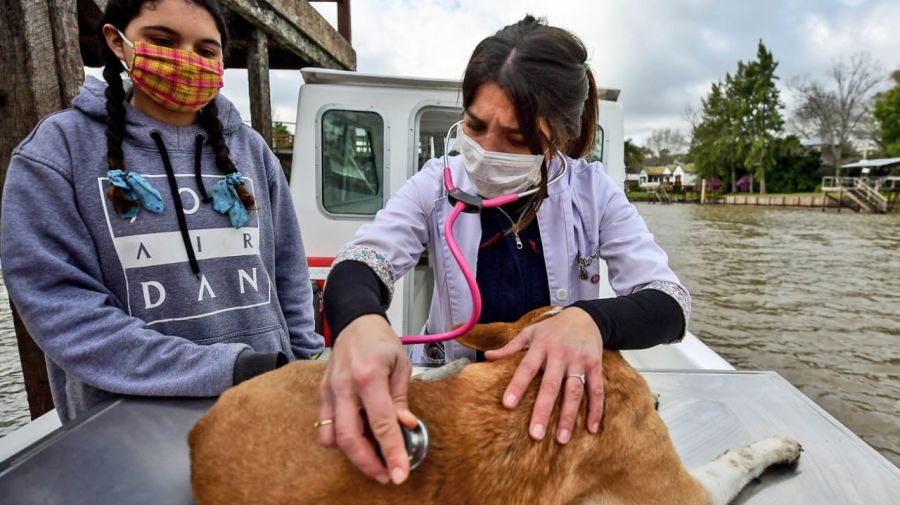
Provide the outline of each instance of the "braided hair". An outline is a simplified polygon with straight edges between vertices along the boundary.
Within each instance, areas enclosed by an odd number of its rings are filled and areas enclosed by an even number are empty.
[[[228,174],[236,172],[237,170],[230,156],[230,151],[225,141],[223,133],[223,126],[218,116],[218,108],[214,100],[201,109],[199,120],[200,125],[206,132],[208,136],[208,141],[212,147],[215,154],[216,165],[221,172]],[[236,185],[235,189],[244,206],[248,211],[252,209],[255,203],[254,196],[242,185]]]
[[[102,28],[108,23],[123,32],[131,21],[140,14],[141,8],[146,4],[152,4],[155,0],[110,0],[98,25],[97,36],[100,58],[104,65],[103,76],[108,85],[105,93],[107,117],[106,121],[107,161],[110,170],[126,170],[122,145],[125,134],[125,93],[121,73],[126,70],[107,42]],[[236,172],[237,169],[230,157],[230,152],[225,142],[222,124],[218,117],[218,107],[213,100],[200,111],[199,119],[200,125],[207,133],[209,141],[215,153],[216,164],[220,171],[227,174]],[[229,35],[226,22],[217,0],[187,0],[191,3],[208,11],[216,24],[221,36],[223,48],[227,48]],[[124,213],[139,204],[135,201],[128,199],[125,190],[112,185],[106,193],[118,213]],[[251,210],[254,205],[254,198],[242,184],[234,187],[246,209]]]
[[[105,94],[106,98],[107,124],[106,134],[107,144],[107,162],[110,170],[125,170],[124,155],[122,148],[122,144],[125,133],[125,108],[124,104],[125,94],[121,76],[122,66],[118,59],[113,55],[113,61],[106,60],[103,75],[108,85]],[[106,193],[113,204],[117,213],[123,214],[139,204],[127,198],[125,190],[111,184]]]

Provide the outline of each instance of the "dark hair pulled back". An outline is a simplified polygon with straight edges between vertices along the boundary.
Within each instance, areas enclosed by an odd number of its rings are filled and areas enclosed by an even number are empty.
[[[109,169],[127,170],[122,145],[125,135],[126,96],[121,74],[126,70],[118,58],[108,45],[103,30],[104,25],[111,24],[124,33],[128,24],[139,15],[143,6],[156,4],[156,0],[110,0],[98,25],[97,37],[101,60],[104,64],[103,75],[107,85],[106,93],[107,127],[106,131],[107,147],[107,161]],[[219,170],[227,174],[237,171],[224,138],[223,126],[218,117],[218,109],[214,99],[199,112],[199,124],[207,134],[208,141],[214,150],[216,163]],[[217,0],[183,0],[206,10],[212,17],[220,34],[223,49],[228,47],[229,35],[225,18]],[[107,191],[107,196],[112,202],[117,212],[122,213],[139,204],[127,198],[124,190],[112,185]],[[253,197],[244,186],[240,185],[235,188],[245,207],[249,210],[255,203]]]
[[[552,150],[559,150],[568,156],[579,158],[592,152],[597,128],[598,110],[598,95],[593,74],[587,62],[587,50],[579,38],[567,30],[546,25],[546,20],[528,15],[521,20],[503,28],[477,45],[468,63],[462,83],[463,105],[466,109],[471,105],[479,88],[486,83],[494,83],[507,93],[515,109],[519,130],[534,154],[542,153],[542,135],[540,127],[542,121],[546,122],[551,134],[549,141]],[[539,205],[547,194],[547,163],[542,168],[541,189],[534,199],[536,203],[514,228],[521,229],[534,219]]]

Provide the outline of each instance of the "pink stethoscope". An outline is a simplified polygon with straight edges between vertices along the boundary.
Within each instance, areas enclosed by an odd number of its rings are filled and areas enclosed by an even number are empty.
[[[454,206],[445,224],[444,230],[448,246],[465,278],[472,297],[472,311],[469,320],[463,325],[452,331],[430,335],[422,335],[404,336],[399,339],[404,344],[417,344],[441,342],[454,339],[464,334],[474,327],[480,317],[482,306],[482,302],[479,289],[474,275],[468,265],[453,236],[453,225],[461,212],[479,213],[482,208],[495,208],[518,200],[536,193],[540,189],[536,187],[519,193],[508,194],[486,199],[474,194],[464,192],[453,184],[448,157],[450,136],[453,131],[459,128],[463,121],[459,121],[450,127],[445,138],[443,160],[444,164],[443,175],[444,185],[448,193],[448,201]],[[566,157],[557,152],[562,160],[563,167],[553,179],[548,182],[548,187],[561,179],[567,171],[568,167]]]

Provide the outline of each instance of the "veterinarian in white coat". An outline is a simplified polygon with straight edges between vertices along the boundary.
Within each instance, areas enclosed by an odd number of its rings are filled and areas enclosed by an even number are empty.
[[[448,160],[453,183],[464,191],[490,198],[538,187],[536,195],[504,206],[458,217],[453,233],[466,260],[475,270],[484,306],[479,322],[514,321],[532,309],[548,305],[570,306],[557,315],[525,329],[504,348],[486,353],[486,359],[501,359],[528,349],[504,395],[503,405],[514,409],[531,381],[543,371],[528,434],[538,440],[545,437],[551,413],[562,391],[562,404],[555,438],[563,444],[569,441],[582,398],[587,396],[587,430],[597,433],[603,407],[602,348],[640,348],[680,339],[687,327],[691,300],[636,211],[599,163],[578,159],[592,151],[597,121],[597,92],[582,43],[574,35],[529,16],[479,43],[474,52],[463,80],[464,117],[456,148],[461,154]],[[435,287],[427,332],[443,332],[471,317],[471,293],[446,244],[443,228],[452,208],[443,181],[443,160],[432,160],[394,195],[372,223],[362,227],[337,256],[325,290],[326,315],[337,339],[320,392],[319,436],[322,444],[338,446],[365,473],[383,483],[405,481],[409,466],[397,422],[414,427],[415,417],[406,407],[406,392],[411,369],[407,354],[385,318],[395,280],[413,268],[424,251],[429,249],[435,272]],[[462,357],[479,358],[474,351],[451,342],[410,349],[413,361],[434,364]],[[616,298],[598,301],[599,258],[605,259]],[[386,466],[377,458],[371,443],[363,436],[362,408],[385,456]]]

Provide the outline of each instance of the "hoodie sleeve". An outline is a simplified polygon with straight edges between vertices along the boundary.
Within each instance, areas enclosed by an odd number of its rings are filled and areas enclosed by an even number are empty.
[[[316,333],[312,302],[312,288],[309,275],[308,266],[300,229],[286,179],[278,158],[266,147],[268,185],[275,239],[275,280],[278,297],[288,328],[292,350],[295,358],[308,359],[324,351],[324,338]]]
[[[48,358],[74,377],[95,387],[117,394],[159,396],[216,396],[232,385],[235,362],[239,353],[250,348],[243,344],[222,343],[205,346],[196,344],[184,338],[162,334],[149,328],[143,320],[131,316],[123,309],[120,301],[103,283],[103,273],[92,236],[80,212],[68,170],[38,153],[25,152],[20,148],[13,154],[4,188],[0,224],[0,254],[4,279],[9,293],[26,327]]]

